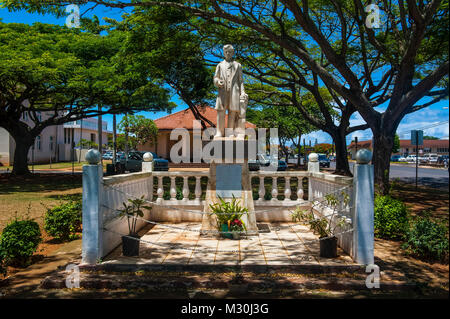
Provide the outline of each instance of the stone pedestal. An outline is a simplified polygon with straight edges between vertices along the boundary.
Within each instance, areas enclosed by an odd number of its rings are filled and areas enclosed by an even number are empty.
[[[233,197],[237,198],[241,207],[247,208],[249,214],[243,215],[242,220],[246,226],[248,235],[257,234],[256,217],[255,218],[252,190],[248,167],[248,157],[253,158],[252,153],[253,141],[247,141],[242,139],[230,138],[215,138],[213,142],[216,143],[214,151],[223,150],[219,156],[214,156],[210,164],[209,177],[205,200],[204,213],[211,213],[210,205],[217,203],[220,197],[226,201],[231,201]],[[215,215],[203,214],[202,230],[206,231],[203,235],[209,235],[208,230],[217,230],[217,224]]]

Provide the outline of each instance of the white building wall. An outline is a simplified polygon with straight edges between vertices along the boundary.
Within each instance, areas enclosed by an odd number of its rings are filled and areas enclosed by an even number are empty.
[[[97,118],[91,118],[89,119],[83,119],[83,129],[78,125],[73,122],[62,125],[51,126],[44,129],[40,134],[40,138],[36,138],[34,146],[34,151],[32,147],[28,154],[28,162],[31,164],[45,163],[61,161],[72,161],[72,151],[70,141],[64,139],[64,128],[74,129],[74,141],[75,145],[79,143],[82,130],[82,139],[91,140],[91,133],[95,135],[95,143],[98,143]],[[0,162],[3,165],[12,165],[14,157],[15,141],[5,129],[0,128]],[[102,144],[107,144],[108,139],[107,122],[102,120],[103,129],[102,138]],[[40,112],[43,121],[53,114],[49,112]],[[21,119],[33,128],[34,124],[30,119],[25,117]],[[74,160],[78,161],[78,157],[80,157],[80,151],[75,149]],[[85,151],[81,151],[81,161],[84,161],[84,157]]]

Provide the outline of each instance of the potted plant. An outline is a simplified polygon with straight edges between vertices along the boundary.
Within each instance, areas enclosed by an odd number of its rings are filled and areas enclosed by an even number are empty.
[[[345,224],[345,218],[336,218],[337,208],[340,200],[333,194],[329,194],[324,197],[328,207],[332,208],[332,213],[327,216],[316,216],[313,211],[313,207],[309,210],[305,210],[298,208],[292,213],[291,217],[294,222],[303,222],[308,224],[313,232],[319,235],[320,247],[320,257],[331,258],[337,257],[337,242],[338,240],[335,232],[338,227],[343,227]],[[342,191],[343,202],[346,206],[349,201],[349,195]],[[333,225],[332,220],[336,220]]]
[[[139,256],[139,246],[140,242],[139,240],[139,236],[136,229],[137,221],[138,217],[143,217],[144,213],[143,209],[152,209],[148,206],[144,206],[145,201],[143,195],[141,198],[133,199],[128,199],[129,204],[123,202],[124,208],[119,210],[120,214],[118,215],[122,218],[125,217],[127,218],[129,233],[127,236],[122,236],[122,251],[124,256]]]
[[[246,227],[244,223],[241,219],[243,215],[248,213],[248,209],[240,206],[239,201],[233,196],[231,202],[227,202],[219,196],[219,202],[214,204],[209,204],[212,212],[211,214],[216,216],[217,225],[217,229],[221,232],[223,237],[228,238],[232,238],[239,239],[241,233],[246,231]]]

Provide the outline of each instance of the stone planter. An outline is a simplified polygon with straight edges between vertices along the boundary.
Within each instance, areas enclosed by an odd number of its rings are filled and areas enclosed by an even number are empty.
[[[139,254],[139,249],[140,241],[138,240],[140,237],[136,234],[131,235],[131,234],[127,236],[122,236],[122,250],[123,256],[138,256]],[[133,237],[133,238],[129,238],[129,237]],[[137,239],[133,239],[134,237],[135,238]]]
[[[333,258],[337,257],[337,237],[333,236],[334,237],[330,237],[323,239],[320,240],[320,257],[329,258]]]

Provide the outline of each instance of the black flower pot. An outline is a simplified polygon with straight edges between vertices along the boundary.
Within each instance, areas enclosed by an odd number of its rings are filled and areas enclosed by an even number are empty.
[[[333,236],[334,237],[330,237],[323,239],[320,240],[320,257],[329,258],[333,258],[337,257],[337,241],[338,241],[337,237]]]
[[[140,244],[139,237],[137,234],[133,234],[135,235],[122,236],[122,248],[123,256],[138,256],[139,254],[139,246]]]

